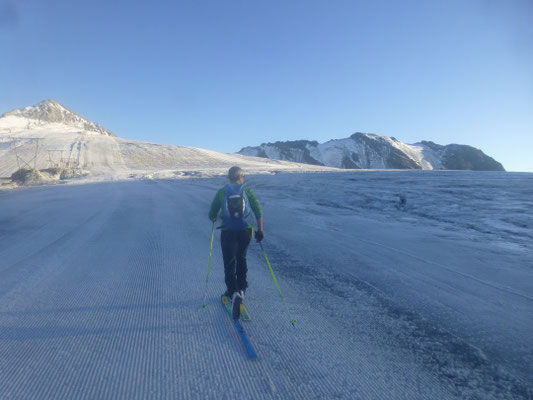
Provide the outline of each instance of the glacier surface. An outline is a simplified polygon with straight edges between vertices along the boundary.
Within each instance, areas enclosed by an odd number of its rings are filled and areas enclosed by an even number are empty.
[[[218,297],[224,290],[222,261],[216,232],[206,309],[201,308],[206,275],[211,225],[206,213],[216,190],[226,182],[222,177],[206,179],[153,179],[25,188],[0,193],[0,398],[78,399],[275,398],[314,399],[529,399],[533,397],[533,174],[414,171],[361,171],[357,172],[260,175],[247,174],[246,179],[262,203],[265,216],[265,247],[286,299],[286,314],[259,247],[253,242],[248,252],[250,285],[246,301],[253,318],[245,327],[260,356],[258,361],[248,361]],[[295,328],[288,323],[293,318],[298,321]]]

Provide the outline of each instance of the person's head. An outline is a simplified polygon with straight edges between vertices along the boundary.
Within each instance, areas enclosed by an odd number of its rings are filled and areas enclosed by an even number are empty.
[[[242,184],[244,181],[244,174],[243,170],[239,167],[238,166],[234,166],[229,169],[228,173],[228,177],[231,182],[237,182]]]

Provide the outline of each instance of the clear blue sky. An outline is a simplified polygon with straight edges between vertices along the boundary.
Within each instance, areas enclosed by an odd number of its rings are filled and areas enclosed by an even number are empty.
[[[205,148],[225,152],[238,151],[241,147],[270,141],[304,139],[323,141],[346,137],[357,131],[389,135],[408,143],[429,139],[440,144],[459,143],[478,147],[513,171],[533,171],[533,0],[312,1],[282,0],[230,0],[150,1],[0,0],[0,113],[52,98],[125,138]]]

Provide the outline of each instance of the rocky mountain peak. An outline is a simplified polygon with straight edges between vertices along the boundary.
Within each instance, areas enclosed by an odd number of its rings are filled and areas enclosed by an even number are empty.
[[[14,116],[38,121],[41,123],[58,123],[82,129],[82,130],[94,133],[110,136],[115,136],[112,132],[93,122],[92,122],[66,107],[57,101],[52,99],[48,99],[36,105],[14,110],[3,114],[2,117]]]

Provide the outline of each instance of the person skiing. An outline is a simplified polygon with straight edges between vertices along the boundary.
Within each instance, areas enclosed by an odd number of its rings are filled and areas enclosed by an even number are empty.
[[[211,221],[216,222],[219,216],[219,210],[222,218],[221,230],[221,245],[223,257],[226,288],[224,295],[232,299],[233,306],[232,310],[233,318],[238,320],[240,313],[240,306],[244,300],[244,295],[248,286],[247,277],[247,266],[246,253],[253,234],[253,225],[248,220],[251,210],[255,215],[258,227],[255,236],[257,243],[261,242],[264,238],[262,209],[256,197],[251,189],[244,185],[244,172],[239,166],[229,168],[228,175],[230,183],[218,190],[212,202],[208,216]]]

